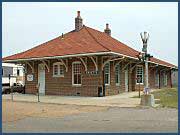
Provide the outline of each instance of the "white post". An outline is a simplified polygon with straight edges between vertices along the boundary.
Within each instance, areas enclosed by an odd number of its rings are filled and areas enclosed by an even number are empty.
[[[145,70],[146,82],[146,88],[150,87],[148,85],[148,58],[146,58],[145,63]]]
[[[149,38],[149,34],[146,32],[144,32],[144,36],[142,33],[140,33],[142,41],[143,41],[143,46],[142,51],[144,52],[145,60],[145,93],[148,94],[149,93],[148,82],[148,64],[147,49],[147,42]]]

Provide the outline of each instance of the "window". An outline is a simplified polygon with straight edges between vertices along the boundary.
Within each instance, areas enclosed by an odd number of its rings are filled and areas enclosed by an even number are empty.
[[[136,83],[138,84],[140,84],[138,83],[143,84],[143,66],[137,66],[136,69],[136,76],[137,80],[136,78]]]
[[[82,81],[81,70],[81,62],[73,62],[72,67],[72,84],[75,85],[81,85]]]
[[[159,86],[159,74],[158,69],[156,69],[155,74],[155,86]]]
[[[59,65],[59,73],[60,75],[64,75],[64,65]]]
[[[64,77],[64,67],[62,63],[61,62],[57,62],[53,64],[53,77]]]
[[[54,65],[54,75],[58,75],[58,65]]]
[[[17,68],[13,68],[13,76],[17,76]]]
[[[106,63],[108,64],[105,64],[104,69],[104,77],[105,85],[110,85],[110,63]]]
[[[120,85],[120,65],[118,63],[115,67],[115,81],[116,85]]]
[[[2,69],[2,77],[3,75],[3,67]]]
[[[18,68],[17,70],[17,76],[21,75],[20,74],[20,70]]]

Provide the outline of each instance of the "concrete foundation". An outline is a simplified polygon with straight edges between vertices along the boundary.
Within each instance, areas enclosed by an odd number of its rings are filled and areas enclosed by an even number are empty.
[[[144,106],[149,106],[154,107],[155,105],[154,95],[152,94],[148,94],[146,95],[142,95],[141,98],[141,105]]]

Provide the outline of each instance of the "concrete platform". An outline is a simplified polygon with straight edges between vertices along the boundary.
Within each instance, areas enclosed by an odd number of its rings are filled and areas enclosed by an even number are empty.
[[[87,97],[69,96],[46,96],[40,96],[40,102],[45,103],[65,104],[70,105],[87,105],[100,106],[117,107],[136,107],[140,105],[140,98],[132,98],[133,96],[137,96],[138,94],[138,92],[126,92],[118,95],[102,97]],[[13,96],[14,101],[21,101],[32,102],[36,102],[38,101],[38,97],[35,95],[25,94],[21,94],[15,93]],[[9,94],[2,96],[2,99],[11,99],[11,95]]]

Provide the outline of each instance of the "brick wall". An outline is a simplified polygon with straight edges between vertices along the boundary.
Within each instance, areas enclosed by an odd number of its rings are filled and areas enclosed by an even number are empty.
[[[58,60],[51,60],[50,63],[50,69],[49,73],[46,68],[45,71],[45,94],[50,95],[67,95],[71,96],[76,95],[85,96],[98,96],[98,87],[101,87],[103,83],[102,80],[103,76],[101,66],[102,68],[102,60],[100,56],[98,58],[98,64],[99,74],[95,75],[87,74],[85,71],[84,65],[82,63],[82,85],[80,86],[73,86],[72,83],[72,62],[76,61],[80,61],[80,59],[74,58],[72,58],[68,59],[68,72],[64,71],[64,77],[53,77],[53,63],[58,62]],[[119,93],[125,92],[125,72],[122,70],[127,63],[129,61],[124,61],[120,63],[120,85],[116,85],[115,80],[115,70],[114,65],[117,63],[113,62],[110,62],[110,85],[105,87],[106,91],[106,96],[109,95],[115,95]],[[38,64],[40,64],[41,63],[36,61],[34,64],[34,73],[32,73],[31,69],[27,65],[27,72],[25,75],[26,79],[25,83],[26,93],[34,94],[37,93],[36,85],[38,84]],[[132,72],[128,72],[128,79],[129,91],[135,91],[139,90],[139,86],[136,82],[136,67]],[[149,82],[150,88],[157,88],[155,85],[155,70],[149,70]],[[87,57],[87,65],[88,71],[95,71],[95,67],[91,59]],[[33,74],[35,79],[31,82],[27,81],[27,74]],[[167,87],[170,87],[170,72],[168,72],[168,83]],[[165,87],[162,83],[162,73],[160,77],[161,79],[160,81],[161,87]],[[127,67],[128,70],[134,65],[129,64]],[[140,89],[143,90],[144,86],[145,85],[140,85]],[[144,80],[145,78],[145,69],[143,65],[144,71]]]
[[[110,85],[106,85],[105,87],[106,91],[106,95],[115,95],[124,91],[124,86],[123,81],[124,83],[123,79],[124,81],[124,75],[122,71],[121,69],[120,71],[120,85],[116,85],[115,78],[115,72],[114,65],[115,63],[114,62],[110,62]],[[122,66],[120,63],[120,70],[122,67]]]
[[[116,64],[113,62],[109,63],[111,64],[111,76],[110,74],[111,81],[109,86],[106,86],[106,95],[115,95],[119,93],[125,92],[125,68],[124,70],[125,65],[129,62],[128,61],[124,61],[120,63],[120,85],[116,85],[115,80],[115,73],[114,66],[112,66]],[[135,85],[136,87],[135,81],[136,73],[135,75],[135,70],[132,71],[134,72],[130,72],[130,67],[133,65],[129,64],[131,65],[128,65],[126,69],[128,69],[128,79],[129,77],[128,84],[128,91],[135,91]]]
[[[55,62],[59,62],[56,60],[51,60],[50,63],[50,72],[48,72],[46,68],[45,73],[45,94],[52,95],[77,95],[78,92],[81,96],[98,96],[98,87],[101,86],[101,82],[100,77],[101,74],[95,75],[86,74],[85,71],[83,64],[82,65],[82,86],[73,86],[72,83],[72,62],[76,61],[80,61],[80,59],[73,58],[68,60],[68,71],[67,73],[64,68],[64,72],[64,77],[53,77],[53,63]],[[25,85],[26,85],[26,93],[34,94],[37,90],[36,91],[36,86],[38,82],[38,64],[40,64],[39,62],[35,62],[34,67],[35,69],[33,74],[34,76],[34,80],[31,82],[27,81],[27,74],[32,74],[31,69],[28,67],[27,69]],[[94,71],[95,69],[95,67],[90,58],[87,59],[88,67],[88,71]]]
[[[155,78],[156,68],[150,68],[149,66],[149,87],[152,89],[158,89],[159,87],[159,86],[156,86],[155,83]],[[160,80],[159,79],[160,84],[160,88],[171,87],[171,86],[170,71],[171,70],[167,71],[166,70],[167,74],[168,82],[167,80],[167,85],[166,87],[163,83],[163,74],[161,71],[159,76]],[[144,68],[144,84],[142,85],[140,85],[140,89],[143,90],[145,86],[145,78],[146,80],[145,71],[145,65]],[[135,89],[136,91],[139,90],[139,85],[137,84],[135,84]],[[134,70],[134,74],[136,75],[136,70]],[[158,68],[159,71],[162,69]]]
[[[34,67],[34,73],[32,73],[32,71],[30,67],[29,66],[25,67],[28,69],[26,69],[27,71],[25,74],[25,92],[29,94],[33,94],[37,93],[37,89],[36,86],[38,82],[38,65],[37,67],[38,63],[39,62],[35,62]],[[27,81],[27,75],[30,74],[31,74],[35,77],[33,77],[33,81]]]

